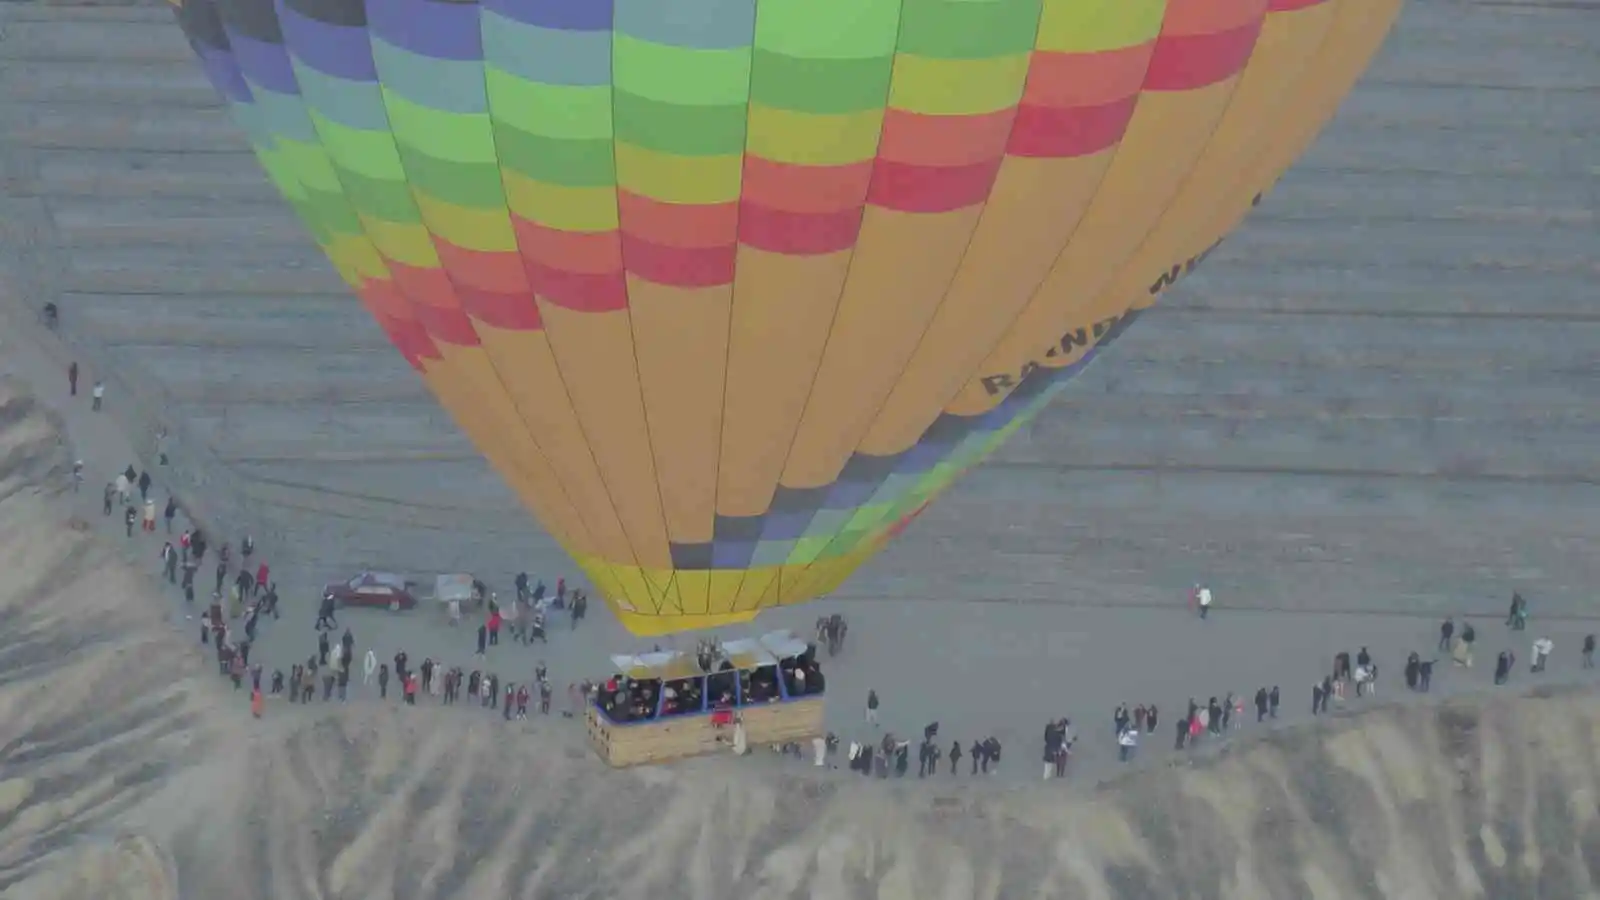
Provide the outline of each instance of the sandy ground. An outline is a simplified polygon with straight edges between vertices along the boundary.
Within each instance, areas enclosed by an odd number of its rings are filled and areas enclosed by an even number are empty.
[[[937,718],[947,738],[999,737],[1012,760],[1032,758],[1045,717],[1069,715],[1083,731],[1082,774],[1114,770],[1108,711],[1119,702],[1157,704],[1168,722],[1186,700],[1280,685],[1287,723],[1305,719],[1309,687],[1334,651],[1369,646],[1393,677],[1405,652],[1430,648],[1439,617],[1473,613],[1491,654],[1512,641],[1494,619],[1514,586],[1534,598],[1535,626],[1557,636],[1556,674],[1571,670],[1575,635],[1598,628],[1591,587],[1600,576],[1591,423],[1596,325],[1570,260],[1593,258],[1591,183],[1572,123],[1592,120],[1594,63],[1568,11],[1432,1],[1413,4],[1389,49],[1325,138],[1254,221],[1108,365],[948,497],[831,602],[764,615],[759,628],[807,625],[815,615],[842,610],[853,623],[851,649],[833,668],[829,726],[847,739],[868,736],[861,707],[868,688],[883,696],[885,726],[905,735]],[[159,3],[108,10],[11,3],[0,13],[0,309],[0,360],[62,414],[91,478],[76,506],[141,573],[154,574],[160,538],[123,538],[97,514],[96,486],[129,463],[146,465],[156,420],[194,437],[157,476],[159,501],[171,486],[225,539],[253,530],[285,591],[286,619],[266,625],[254,659],[281,668],[312,653],[315,585],[369,563],[471,569],[504,586],[519,566],[550,576],[571,569],[384,345],[269,189]],[[543,658],[559,683],[603,674],[608,654],[647,649],[597,608],[590,624],[534,650],[494,649],[485,666],[518,682]],[[468,665],[473,637],[444,628],[435,615],[348,614],[360,647]],[[109,374],[108,410],[98,417],[66,395],[67,348],[31,321],[40,297],[61,296],[66,337],[90,378]],[[1182,593],[1199,576],[1218,588],[1218,617],[1202,625],[1184,612]],[[161,589],[166,619],[190,642],[199,636],[175,590]],[[1451,313],[1426,327],[1390,328],[1394,309]],[[1465,445],[1493,464],[1465,479],[1448,454]],[[1442,676],[1444,693],[1482,684],[1481,670]],[[1022,782],[1030,767],[1009,764],[995,781]]]
[[[766,755],[740,762],[720,758],[643,771],[609,772],[586,752],[575,729],[557,719],[507,725],[477,710],[407,709],[373,702],[296,707],[274,702],[262,722],[215,676],[129,540],[74,512],[64,420],[27,395],[20,380],[0,379],[0,819],[0,895],[10,898],[328,898],[625,897],[1004,898],[1035,895],[1122,898],[1571,897],[1593,895],[1600,850],[1600,706],[1591,693],[1538,688],[1535,696],[1393,705],[1261,736],[1244,733],[1200,759],[1148,753],[1141,768],[1097,789],[1086,774],[1049,792],[1009,789],[1006,781],[879,782],[782,763]],[[1014,635],[979,666],[1047,651],[1097,658],[1091,622],[1082,639]],[[1271,640],[1270,617],[1206,623],[1245,642]],[[870,679],[874,623],[839,670]],[[1031,741],[1011,751],[1009,770],[1031,769]],[[1149,669],[1136,643],[1122,655],[1130,674]],[[1304,629],[1336,641],[1323,622]]]
[[[917,735],[926,723],[939,721],[944,742],[997,737],[1011,759],[1030,763],[1003,766],[997,780],[1015,783],[1032,779],[1045,719],[1069,716],[1083,736],[1077,761],[1080,775],[1102,777],[1117,768],[1110,713],[1118,703],[1156,705],[1168,724],[1187,701],[1278,686],[1284,700],[1278,725],[1309,719],[1310,689],[1336,653],[1367,646],[1388,674],[1385,690],[1396,689],[1404,654],[1433,648],[1439,619],[1410,605],[1394,609],[1386,596],[1351,597],[1345,584],[1296,585],[1298,596],[1327,594],[1331,603],[1281,604],[1220,592],[1213,619],[1202,623],[1189,613],[1183,591],[1120,589],[1086,603],[973,602],[971,598],[936,591],[915,604],[832,600],[765,614],[756,630],[785,627],[804,631],[817,616],[839,610],[852,622],[849,646],[831,665],[828,726],[845,740],[872,738],[879,732],[865,723],[864,702],[869,688],[880,693],[884,727],[900,735]],[[491,648],[485,660],[474,659],[475,628],[449,629],[440,615],[427,612],[346,611],[340,621],[354,631],[360,656],[370,647],[385,661],[404,649],[415,664],[426,658],[497,673],[507,682],[526,682],[539,662],[547,663],[561,700],[569,681],[606,676],[609,654],[652,647],[627,634],[599,608],[576,632],[557,622],[547,646]],[[137,570],[156,577],[163,534],[123,537],[121,522],[101,516],[98,485],[130,463],[144,467],[114,417],[91,412],[86,397],[69,397],[60,359],[43,338],[0,345],[0,372],[13,372],[60,415],[89,476],[83,493],[66,499]],[[1597,629],[1592,618],[1554,619],[1535,612],[1534,632],[1512,636],[1497,619],[1498,599],[1468,596],[1438,615],[1472,611],[1481,636],[1480,655],[1489,658],[1505,647],[1526,659],[1535,633],[1558,640],[1551,679],[1573,674],[1578,635]],[[311,599],[293,596],[285,599],[285,619],[263,624],[251,661],[286,671],[317,651]],[[177,590],[153,580],[167,623],[200,651],[198,623]],[[1470,672],[1440,668],[1435,691],[1448,694],[1488,684],[1490,671],[1482,665]],[[250,524],[206,522],[210,533],[237,536]],[[377,703],[377,687],[355,685],[351,703]],[[1172,735],[1164,729],[1147,743],[1147,757],[1170,747]],[[153,465],[158,503],[167,497],[162,468]],[[213,579],[209,559],[198,580],[202,597]],[[191,498],[196,509],[207,510],[204,496]],[[13,333],[27,333],[28,324],[12,322]]]

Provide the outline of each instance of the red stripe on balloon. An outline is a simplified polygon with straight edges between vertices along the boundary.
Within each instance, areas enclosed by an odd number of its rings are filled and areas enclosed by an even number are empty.
[[[982,163],[992,160],[1001,154],[1011,131],[1015,110],[1010,108],[979,115],[928,115],[890,108],[886,110],[877,156],[881,159],[913,166],[962,166]]]
[[[461,285],[457,290],[468,313],[476,320],[500,329],[529,331],[541,330],[543,326],[541,314],[534,296],[529,290],[512,293],[492,291]]]
[[[1183,91],[1200,89],[1223,81],[1241,71],[1252,54],[1262,23],[1257,20],[1244,26],[1215,34],[1166,37],[1159,38],[1146,78],[1145,89],[1153,91]]]
[[[738,201],[715,204],[690,204],[665,202],[619,189],[617,196],[620,226],[626,248],[628,238],[639,238],[661,246],[689,248],[712,248],[730,245],[737,239]]]
[[[790,255],[823,255],[847,249],[856,243],[862,217],[860,207],[824,213],[790,212],[747,202],[741,206],[739,239],[741,243],[761,250]]]
[[[1136,106],[1137,97],[1131,96],[1114,102],[1095,106],[1059,108],[1025,104],[1019,108],[1007,150],[1008,154],[1021,157],[1048,158],[1069,158],[1093,155],[1116,145],[1121,138]]]
[[[484,291],[508,294],[527,293],[529,289],[526,271],[520,254],[513,252],[498,252],[477,250],[459,247],[435,235],[433,242],[443,267],[456,288],[468,286]]]
[[[732,283],[737,248],[735,243],[714,247],[674,247],[637,237],[625,231],[622,237],[624,258],[628,274],[653,283],[677,287],[695,288],[725,285]]]
[[[942,213],[983,203],[990,191],[1001,160],[996,158],[964,166],[913,166],[882,159],[877,160],[869,191],[868,202],[882,208],[911,213]]]
[[[597,232],[577,232],[560,230],[514,216],[512,220],[516,239],[524,259],[545,266],[583,274],[605,274],[620,271],[622,266],[620,237],[616,230]]]
[[[398,295],[392,282],[375,279],[366,282],[355,291],[374,319],[393,345],[413,368],[420,370],[424,368],[424,360],[440,358],[440,353],[424,328],[411,316],[408,308],[402,312],[395,309],[394,302]]]
[[[784,163],[748,156],[744,160],[741,194],[744,203],[798,213],[835,213],[847,210],[859,211],[864,202],[873,167],[873,160],[837,166],[815,166]]]
[[[535,291],[539,297],[567,310],[594,313],[621,310],[628,306],[628,298],[625,277],[620,269],[608,273],[596,274],[567,271],[527,259],[527,269]]]
[[[1035,52],[1032,56],[1022,101],[1022,105],[1066,108],[1096,107],[1118,102],[1137,94],[1142,89],[1155,41],[1114,50],[1080,53]]]
[[[412,313],[434,339],[459,346],[478,346],[478,338],[447,274],[442,268],[411,266],[388,258],[387,263],[399,289],[411,302]]]

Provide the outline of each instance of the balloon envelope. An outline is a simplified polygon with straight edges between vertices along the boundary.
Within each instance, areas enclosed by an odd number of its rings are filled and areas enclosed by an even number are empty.
[[[579,563],[631,631],[661,633],[722,624],[829,592],[959,477],[1020,428],[1162,291],[1198,263],[1315,137],[1382,42],[1401,0],[177,0],[183,30],[268,172],[355,293],[512,488]]]

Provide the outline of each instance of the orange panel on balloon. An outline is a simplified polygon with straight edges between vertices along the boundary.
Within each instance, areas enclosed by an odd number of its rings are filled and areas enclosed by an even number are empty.
[[[438,0],[174,0],[178,23],[272,177],[389,338],[526,505],[573,555],[627,628],[650,634],[729,623],[831,591],[1046,404],[1236,224],[1330,119],[1394,23],[1400,0],[541,0],[535,3],[455,3]]]

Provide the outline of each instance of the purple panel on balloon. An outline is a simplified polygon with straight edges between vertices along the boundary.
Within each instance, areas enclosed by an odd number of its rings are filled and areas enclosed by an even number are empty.
[[[949,455],[952,449],[951,445],[939,443],[919,443],[902,453],[895,466],[896,474],[910,474],[928,471]]]
[[[286,43],[300,63],[327,75],[351,81],[374,82],[378,80],[367,33],[363,28],[332,25],[312,20],[280,3],[279,16]]]
[[[824,506],[830,509],[851,509],[864,504],[871,498],[877,489],[877,483],[842,481],[833,484],[829,491]]]
[[[813,511],[797,511],[793,512],[771,512],[767,514],[761,530],[761,540],[766,541],[797,540],[805,534],[814,516]]]
[[[752,558],[756,544],[752,542],[717,541],[712,546],[712,557],[713,568],[741,568],[748,567]]]
[[[253,96],[249,87],[240,72],[238,64],[232,53],[226,50],[195,45],[194,48],[201,59],[203,68],[216,90],[230,103],[251,103]]]
[[[278,94],[294,96],[299,94],[299,87],[285,46],[251,39],[229,28],[228,33],[233,52],[242,73],[249,82]]]
[[[605,31],[611,28],[614,14],[613,0],[485,0],[484,4],[486,8],[513,20],[550,29],[569,31]]]
[[[395,46],[426,57],[464,61],[478,61],[482,59],[482,45],[479,8],[476,4],[439,2],[435,0],[383,0],[368,3],[369,29],[372,34]]]

